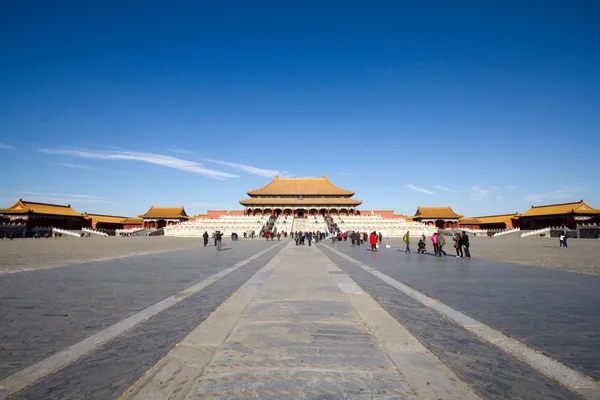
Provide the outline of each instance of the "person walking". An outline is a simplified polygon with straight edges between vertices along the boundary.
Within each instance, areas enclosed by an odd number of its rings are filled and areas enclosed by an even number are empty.
[[[463,257],[462,241],[460,233],[459,234],[458,232],[454,234],[453,239],[454,243],[454,247],[456,250],[456,258]]]
[[[268,242],[269,239],[269,233],[268,229],[265,233],[265,237]]]
[[[567,237],[565,233],[562,233],[560,236],[560,247],[568,248],[567,247]]]
[[[441,257],[443,253],[443,256],[447,256],[447,253],[443,250],[443,246],[444,246],[446,242],[444,237],[442,234],[438,235],[438,256]]]
[[[383,243],[382,242],[383,237],[381,232],[379,232],[378,239],[379,239],[379,243]]]
[[[312,244],[311,244],[313,236],[312,232],[309,232],[307,236],[308,244],[309,248]]]
[[[377,250],[377,242],[378,238],[376,233],[374,231],[370,234],[369,239],[369,241],[371,245],[371,250],[376,252]]]
[[[461,239],[461,243],[464,250],[464,254],[466,258],[471,258],[470,249],[469,250],[470,245],[469,243],[469,239],[465,230],[463,233]]]
[[[438,239],[437,234],[438,233],[434,232],[431,238],[432,243],[434,251],[434,255],[437,256],[438,254]]]
[[[411,253],[410,246],[410,231],[407,231],[405,235],[403,236],[403,240],[405,243],[406,244],[405,253]]]
[[[205,247],[206,247],[208,243],[208,240],[209,236],[206,230],[203,235],[204,248]]]
[[[277,236],[278,241],[280,241],[281,233],[280,234],[278,231]]]
[[[215,239],[217,250],[217,251],[221,251],[222,243],[222,234],[220,231],[216,231],[215,234]]]

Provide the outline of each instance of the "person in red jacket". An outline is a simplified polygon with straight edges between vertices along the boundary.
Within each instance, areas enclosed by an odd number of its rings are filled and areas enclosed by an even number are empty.
[[[377,236],[375,232],[372,232],[369,237],[369,241],[371,245],[371,250],[373,251],[377,251]]]

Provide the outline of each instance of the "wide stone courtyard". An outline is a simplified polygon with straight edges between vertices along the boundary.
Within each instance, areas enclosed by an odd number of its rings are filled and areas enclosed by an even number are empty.
[[[138,255],[189,249],[202,246],[202,238],[154,237],[89,237],[91,238],[25,239],[0,241],[0,273],[15,272],[48,268],[78,263]],[[471,237],[471,249],[474,258],[506,262],[557,269],[587,274],[600,275],[600,240],[584,239],[571,239],[568,243],[568,249],[559,248],[557,239],[543,238],[522,238],[515,236],[501,236],[490,239],[486,237]],[[392,250],[403,250],[405,246],[400,239],[389,239]],[[455,254],[451,242],[443,248],[450,256]],[[411,248],[416,251],[418,238],[412,238]],[[249,241],[254,243],[265,239],[240,239],[239,242]],[[428,238],[427,243],[428,252],[432,251],[431,243]],[[351,242],[339,242],[344,246],[349,246]]]
[[[0,242],[3,273],[0,278],[0,398],[41,399],[189,399],[210,398],[507,399],[600,399],[600,284],[597,240],[570,240],[568,249],[560,249],[554,239],[471,238],[473,259],[437,258],[430,255],[405,254],[398,239],[372,253],[365,245],[351,247],[349,242],[326,243],[310,246],[295,246],[291,240],[225,240],[225,251],[202,246],[201,239],[136,237],[132,238],[31,239]]]

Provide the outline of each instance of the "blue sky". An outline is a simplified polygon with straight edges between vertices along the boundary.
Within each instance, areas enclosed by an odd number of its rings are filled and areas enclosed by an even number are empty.
[[[191,215],[210,209],[238,209],[246,191],[266,185],[274,174],[297,177],[327,175],[336,185],[354,190],[364,209],[391,209],[412,215],[418,206],[450,206],[467,216],[526,211],[531,205],[583,200],[600,209],[600,189],[597,158],[600,147],[600,3],[593,1],[446,2],[269,1],[179,2],[136,1],[28,1],[6,3],[0,16],[0,169],[0,208],[22,199],[71,204],[77,211],[122,215],[142,214],[151,206],[184,206]]]

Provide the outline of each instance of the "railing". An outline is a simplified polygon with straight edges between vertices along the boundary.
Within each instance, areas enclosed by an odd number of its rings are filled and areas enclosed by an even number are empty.
[[[518,228],[513,228],[502,231],[494,233],[493,236],[493,237],[505,235],[510,234],[516,232],[518,232],[522,229]]]
[[[536,230],[535,230],[524,233],[519,236],[521,237],[540,236],[544,235],[545,237],[546,235],[549,237],[548,233],[549,234],[552,228],[544,228]]]
[[[73,231],[61,229],[59,228],[53,228],[52,230],[52,234],[55,235],[57,234],[55,233],[61,233],[59,234],[64,235],[81,238],[81,234]]]
[[[84,232],[100,236],[106,237],[110,236],[107,233],[84,227],[84,228],[80,229]]]

